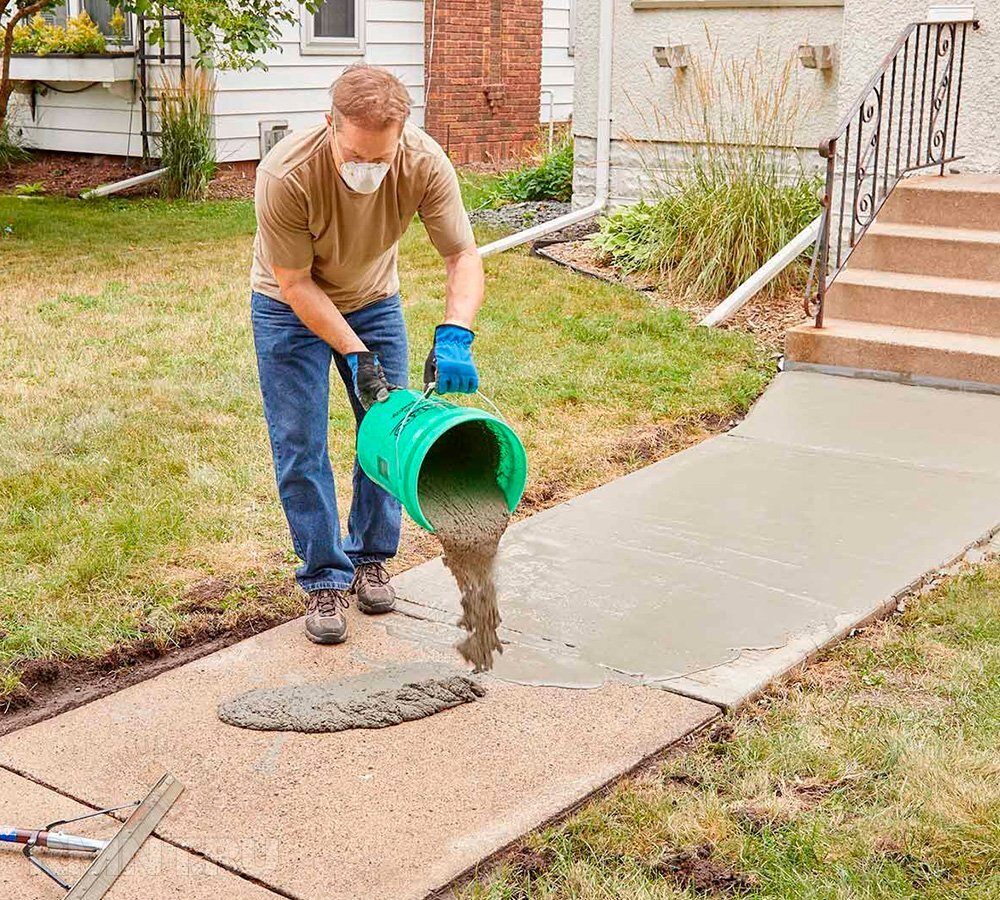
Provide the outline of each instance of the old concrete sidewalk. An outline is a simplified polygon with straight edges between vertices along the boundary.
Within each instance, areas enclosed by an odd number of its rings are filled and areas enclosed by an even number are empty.
[[[403,575],[404,613],[379,621],[352,619],[353,641],[342,648],[313,647],[293,622],[66,714],[0,739],[0,818],[41,822],[83,804],[101,806],[140,794],[167,767],[188,787],[143,853],[146,861],[111,897],[198,897],[225,892],[241,897],[419,899],[504,844],[712,718],[888,603],[896,592],[991,532],[1000,518],[1000,398],[797,373],[779,378],[739,429],[518,524],[503,542],[501,573],[507,647],[498,674],[522,683],[487,678],[487,698],[426,719],[379,731],[316,735],[267,734],[230,729],[214,716],[218,701],[253,687],[349,675],[400,659],[453,658],[455,591],[438,561]],[[14,854],[0,854],[0,887],[20,898],[58,896]]]

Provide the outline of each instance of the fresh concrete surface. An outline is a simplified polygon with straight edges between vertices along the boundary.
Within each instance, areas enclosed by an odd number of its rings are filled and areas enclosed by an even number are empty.
[[[233,900],[270,900],[279,896],[192,854],[153,837],[148,839],[107,895],[107,900],[216,900],[221,897]],[[39,828],[52,821],[88,814],[93,811],[60,794],[7,771],[0,770],[0,825]],[[0,897],[21,900],[55,900],[65,894],[56,884],[30,864],[22,855],[20,847],[2,843],[0,847]],[[77,881],[86,868],[90,857],[39,850],[37,857],[70,883]],[[103,839],[111,838],[120,823],[107,818],[63,826],[62,831]],[[134,798],[132,793],[123,794],[116,792],[102,796],[102,802],[112,805]],[[143,795],[151,784],[138,791]]]
[[[724,706],[736,705],[818,649],[883,608],[901,590],[991,531],[1000,519],[1000,398],[794,372],[780,375],[740,428],[531,518],[511,528],[501,548],[499,568],[505,639],[515,644],[546,642],[551,657],[586,664]],[[446,623],[457,618],[457,591],[438,559],[409,571],[396,580],[408,614]]]
[[[387,634],[385,622],[350,614],[350,643],[337,647],[318,647],[306,641],[300,620],[272,630],[86,706],[0,739],[0,764],[39,779],[91,804],[140,793],[168,768],[186,787],[157,833],[235,869],[286,895],[311,900],[416,900],[594,790],[718,715],[717,708],[661,691],[618,683],[591,690],[525,687],[483,678],[487,696],[431,717],[388,728],[313,735],[249,731],[222,724],[215,713],[219,701],[256,687],[327,680],[419,658],[454,659],[454,651],[427,653]]]

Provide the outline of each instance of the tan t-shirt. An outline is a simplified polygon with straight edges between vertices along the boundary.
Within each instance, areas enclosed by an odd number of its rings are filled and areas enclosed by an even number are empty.
[[[258,166],[255,197],[257,224],[251,279],[252,290],[283,301],[271,267],[301,269],[311,266],[313,279],[343,313],[350,312],[398,292],[397,243],[418,212],[436,249],[445,257],[458,252],[475,241],[461,197],[456,172],[441,147],[422,130],[408,123],[404,128],[398,150],[382,185],[371,195],[351,191],[337,174],[325,124],[290,134],[277,145]]]

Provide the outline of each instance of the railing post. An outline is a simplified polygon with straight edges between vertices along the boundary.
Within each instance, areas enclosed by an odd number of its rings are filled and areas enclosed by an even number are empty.
[[[833,139],[826,147],[826,174],[824,192],[822,202],[824,213],[819,236],[819,250],[816,275],[817,293],[817,308],[815,326],[820,329],[823,325],[823,321],[827,278],[829,264],[829,241],[832,213],[832,196],[834,187],[835,165],[837,150],[837,140]]]

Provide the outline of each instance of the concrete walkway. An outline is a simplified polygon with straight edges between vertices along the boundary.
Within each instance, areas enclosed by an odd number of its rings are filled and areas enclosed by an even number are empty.
[[[111,897],[236,897],[419,899],[495,850],[752,694],[772,678],[889,603],[894,594],[992,531],[1000,518],[1000,398],[788,372],[734,431],[516,525],[504,540],[501,565],[506,652],[483,700],[389,729],[324,735],[266,734],[229,728],[214,716],[218,701],[256,686],[324,680],[407,659],[454,659],[455,590],[438,561],[403,575],[404,614],[373,622],[351,614],[352,642],[338,649],[311,646],[293,622],[56,718],[0,738],[0,817],[40,824],[82,804],[103,806],[141,795],[166,767],[188,787],[143,853],[154,860],[115,888]],[[6,896],[58,896],[14,854],[0,853],[0,884]]]

